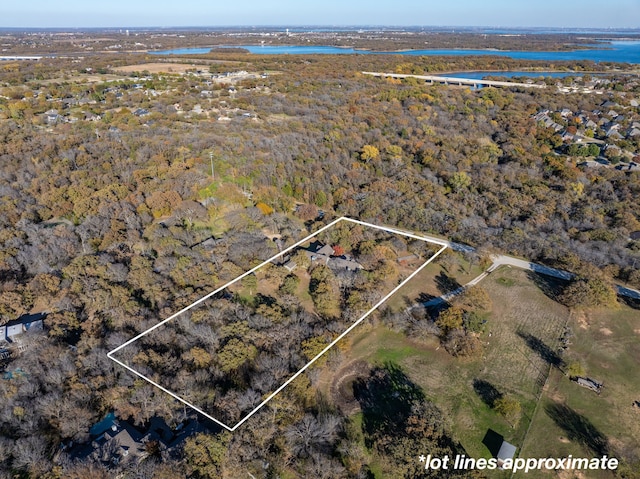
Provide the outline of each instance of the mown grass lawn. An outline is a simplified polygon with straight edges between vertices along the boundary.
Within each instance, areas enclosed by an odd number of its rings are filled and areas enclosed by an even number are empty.
[[[637,368],[640,363],[640,312],[627,306],[616,308],[599,309],[574,312],[569,323],[574,334],[567,352],[567,358],[581,362],[587,376],[602,382],[604,386],[600,395],[579,386],[559,371],[554,371],[550,377],[522,454],[533,457],[544,457],[550,454],[564,456],[571,454],[575,457],[596,457],[600,455],[595,439],[600,437],[607,441],[607,452],[614,457],[624,457],[640,450],[640,410],[632,408],[633,401],[640,400],[640,375]],[[589,471],[588,477],[599,478],[608,478],[613,476],[608,472]],[[562,406],[563,415],[553,414],[559,409],[558,405]]]
[[[529,334],[554,351],[557,347],[559,338],[569,316],[569,311],[546,295],[526,272],[515,269],[505,268],[493,273],[481,284],[487,291],[493,303],[491,312],[487,314],[487,330],[481,337],[485,347],[482,354],[470,359],[454,358],[441,347],[438,337],[411,338],[402,333],[391,331],[383,325],[374,325],[353,338],[345,354],[344,362],[362,359],[373,365],[392,363],[400,367],[409,378],[422,388],[427,398],[432,401],[443,411],[453,437],[461,443],[469,456],[490,458],[491,454],[482,439],[490,428],[520,449],[534,412],[540,392],[549,371],[549,366],[538,351],[532,350],[525,339]],[[493,410],[473,388],[478,379],[490,383],[499,393],[515,398],[521,403],[522,411],[519,420],[512,424]],[[431,265],[426,274],[437,275],[441,265]],[[493,472],[491,477],[502,477],[503,472]]]

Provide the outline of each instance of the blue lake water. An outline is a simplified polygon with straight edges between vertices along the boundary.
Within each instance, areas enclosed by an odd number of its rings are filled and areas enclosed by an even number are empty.
[[[557,61],[591,60],[595,62],[615,62],[640,64],[640,41],[612,41],[596,48],[584,50],[565,51],[561,52],[477,50],[465,49],[448,49],[416,50],[393,52],[378,52],[329,46],[297,45],[245,45],[235,46],[235,48],[243,48],[254,54],[394,54],[416,56],[455,56],[476,55],[487,56],[491,55],[509,57],[515,59]],[[153,54],[164,55],[204,54],[209,52],[211,48],[183,48],[181,49],[148,52]]]

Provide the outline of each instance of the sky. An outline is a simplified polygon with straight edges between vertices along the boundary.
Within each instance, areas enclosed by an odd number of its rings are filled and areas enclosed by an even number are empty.
[[[0,7],[0,27],[74,27],[221,26],[314,25],[483,26],[518,27],[624,28],[640,28],[640,0],[384,0],[153,0],[112,0],[104,1],[82,0],[1,0],[4,5]]]

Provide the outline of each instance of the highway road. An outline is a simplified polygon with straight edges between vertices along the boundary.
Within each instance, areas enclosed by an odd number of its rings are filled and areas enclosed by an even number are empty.
[[[483,86],[523,87],[544,89],[547,86],[543,84],[497,81],[478,79],[473,79],[450,77],[435,75],[425,75],[403,74],[392,73],[370,72],[363,71],[362,74],[385,78],[386,77],[399,79],[408,78],[416,78],[431,83],[435,82],[440,83],[456,85],[470,85],[474,87]]]

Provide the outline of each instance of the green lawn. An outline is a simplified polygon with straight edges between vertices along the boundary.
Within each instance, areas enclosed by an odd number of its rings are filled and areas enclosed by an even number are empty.
[[[442,410],[449,424],[453,437],[460,442],[470,456],[490,458],[491,454],[482,441],[487,431],[491,429],[519,448],[521,447],[550,366],[528,344],[525,337],[533,337],[554,351],[569,314],[568,310],[548,297],[526,273],[517,269],[504,268],[490,275],[481,285],[488,292],[493,304],[492,310],[488,315],[488,328],[481,338],[484,344],[484,353],[472,359],[454,358],[441,347],[438,338],[410,338],[379,325],[354,337],[345,355],[345,363],[360,358],[374,365],[381,365],[388,362],[398,365],[410,379],[422,388],[426,396]],[[522,413],[515,427],[491,408],[474,389],[474,379],[477,386],[479,380],[487,382],[501,393],[516,398],[522,406]],[[429,265],[424,275],[437,276],[441,270],[441,265]],[[507,473],[494,472],[490,477],[508,477]]]
[[[385,303],[393,311],[400,311],[418,302],[423,302],[432,297],[436,297],[456,289],[459,285],[464,285],[482,273],[482,269],[476,264],[471,264],[458,253],[447,250],[440,255],[445,257],[442,261],[438,258],[428,265],[399,290]]]
[[[615,457],[623,457],[632,451],[640,451],[640,411],[631,407],[633,401],[640,400],[640,374],[637,369],[640,362],[640,312],[627,306],[573,313],[569,324],[574,334],[566,356],[582,363],[587,376],[605,383],[600,395],[579,386],[557,371],[552,374],[544,392],[542,404],[536,413],[534,424],[525,443],[524,453],[530,456],[544,456],[551,453],[595,458],[599,454],[592,438],[602,436],[608,441],[609,454]],[[600,473],[590,472],[590,477],[599,478],[612,477],[611,473]],[[566,406],[562,416],[552,414],[557,405]],[[576,428],[574,423],[579,423],[581,427]]]

